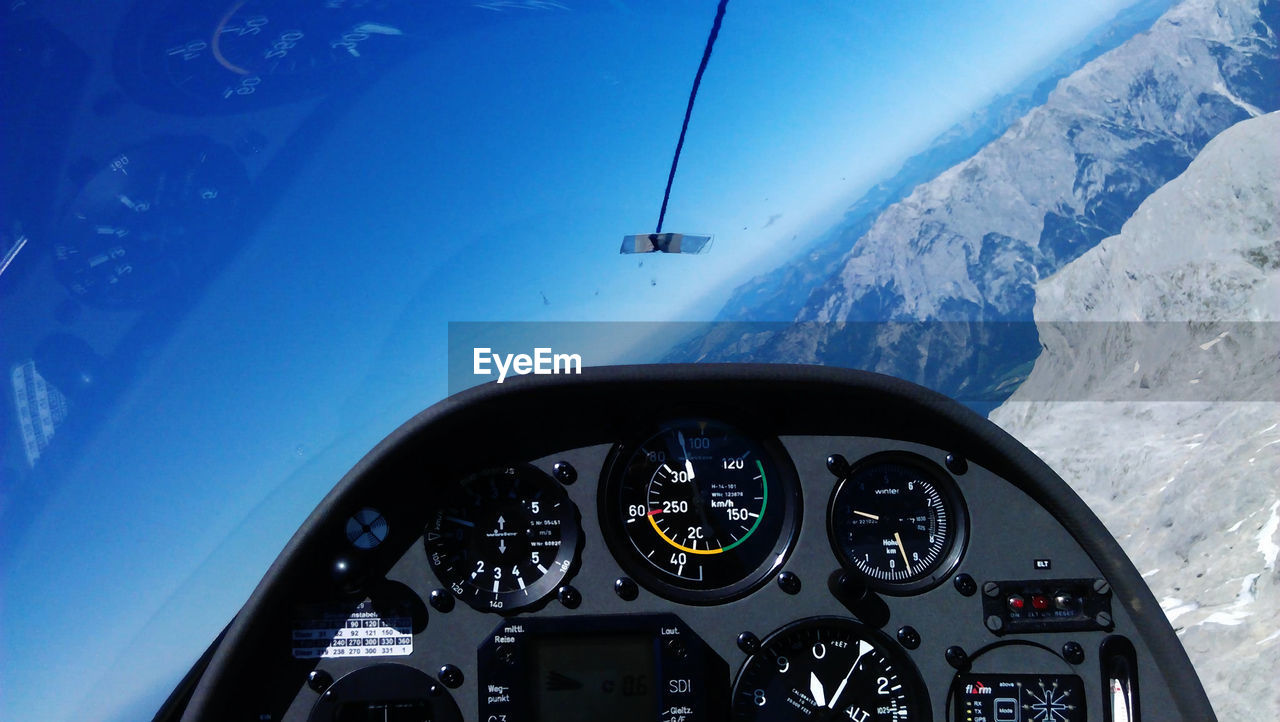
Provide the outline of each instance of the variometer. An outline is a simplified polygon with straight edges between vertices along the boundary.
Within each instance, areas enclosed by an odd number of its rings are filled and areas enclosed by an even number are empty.
[[[427,558],[440,581],[457,597],[478,610],[508,613],[540,603],[565,580],[573,568],[581,538],[578,511],[559,483],[537,468],[527,465],[478,473],[460,482],[436,507],[424,535]]]

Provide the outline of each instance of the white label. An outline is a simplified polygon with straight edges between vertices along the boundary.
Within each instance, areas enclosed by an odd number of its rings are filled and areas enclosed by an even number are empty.
[[[373,657],[406,656],[411,654],[413,649],[412,622],[409,616],[380,617],[366,600],[348,614],[324,609],[309,609],[305,615],[295,620],[292,635],[292,651],[294,658]]]

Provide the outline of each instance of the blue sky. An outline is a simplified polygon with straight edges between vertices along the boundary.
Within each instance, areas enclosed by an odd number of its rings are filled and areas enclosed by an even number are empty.
[[[54,624],[8,625],[0,635],[0,718],[109,720],[143,699],[159,700],[238,608],[286,540],[332,484],[384,435],[445,393],[444,348],[448,321],[693,320],[712,318],[733,285],[773,266],[833,224],[857,195],[938,133],[1039,67],[1127,3],[1117,1],[776,3],[732,1],[702,86],[667,216],[666,229],[716,234],[713,251],[693,257],[620,257],[620,236],[653,228],[680,121],[716,3],[614,4],[588,11],[529,13],[460,36],[448,35],[373,85],[316,147],[266,221],[161,346],[141,377],[105,414],[109,422],[81,448],[65,451],[72,460],[43,503],[11,498],[6,512],[33,520],[21,537],[5,541],[1,595],[10,619],[36,608]]]

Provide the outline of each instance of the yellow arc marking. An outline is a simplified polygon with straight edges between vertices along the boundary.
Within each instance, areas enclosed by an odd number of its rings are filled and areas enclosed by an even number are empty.
[[[680,544],[667,537],[658,526],[653,515],[648,515],[647,517],[654,529],[659,535],[663,539],[673,546],[682,551],[695,554],[706,555],[718,554],[723,552],[723,549],[707,550],[698,550],[687,547]]]

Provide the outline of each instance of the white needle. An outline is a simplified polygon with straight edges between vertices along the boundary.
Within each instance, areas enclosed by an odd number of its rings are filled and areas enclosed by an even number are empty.
[[[825,692],[821,682],[817,677],[815,672],[811,671],[810,686],[810,691],[818,707],[826,706]]]
[[[851,665],[850,669],[837,688],[829,704],[829,709],[835,709],[838,700],[854,670],[863,656],[872,649],[871,645],[864,640],[859,640],[859,653]]]
[[[689,457],[685,444],[685,439],[682,432],[677,431],[677,436],[684,458],[685,468],[688,481],[692,481],[695,475],[693,466],[688,457]]]

